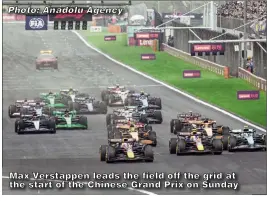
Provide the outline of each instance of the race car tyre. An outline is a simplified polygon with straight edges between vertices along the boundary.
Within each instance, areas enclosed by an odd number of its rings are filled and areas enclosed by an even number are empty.
[[[169,153],[171,154],[175,154],[176,153],[177,139],[178,138],[171,138],[169,141]]]
[[[155,131],[151,131],[150,133],[149,131],[148,139],[152,141],[152,143],[153,141],[152,146],[156,147],[157,145],[157,139],[156,132]]]
[[[182,130],[183,126],[183,125],[180,120],[179,121],[178,119],[174,121],[174,125],[175,131],[174,129],[174,134],[178,134],[176,133],[179,132]]]
[[[228,135],[229,137],[230,133],[230,128],[228,127],[222,127],[222,135]]]
[[[161,98],[156,98],[155,101],[155,105],[157,105],[161,111],[162,107]]]
[[[100,161],[105,161],[106,160],[106,156],[107,150],[108,145],[101,145],[100,148],[99,153],[100,151]]]
[[[146,157],[145,162],[153,162],[154,158],[154,153],[152,147],[153,146],[147,145],[144,147],[144,156]]]
[[[228,148],[228,143],[230,135],[228,134],[224,135],[222,135],[222,136],[223,150],[227,150]]]
[[[111,105],[115,102],[115,98],[114,95],[110,94],[112,95],[109,95],[108,104],[109,106],[113,106]]]
[[[266,139],[266,135],[264,135],[263,140],[263,145],[266,145],[267,144]]]
[[[173,133],[174,131],[174,123],[175,119],[172,119],[170,122],[170,132]]]
[[[106,96],[108,93],[109,92],[105,90],[101,92],[101,97],[102,101],[106,101]]]
[[[154,115],[157,120],[158,120],[157,124],[161,124],[163,121],[162,115],[161,111],[154,111]]]
[[[228,150],[229,152],[233,152],[235,150],[233,148],[236,146],[237,142],[237,141],[236,137],[232,136],[230,136],[228,140]]]
[[[73,111],[74,110],[79,111],[80,110],[80,106],[79,103],[70,101],[68,101],[68,105],[69,111]]]
[[[48,128],[50,129],[50,133],[52,134],[56,134],[56,123],[54,119],[49,119],[48,124]]]
[[[151,125],[145,125],[144,127],[145,131],[152,131],[153,130]]]
[[[14,105],[10,105],[8,109],[8,113],[10,118],[14,117],[12,116],[15,112],[16,114],[16,106]]]
[[[114,139],[115,136],[113,132],[112,131],[108,131],[108,139]]]
[[[219,139],[214,139],[212,142],[212,153],[215,155],[221,155],[223,151],[223,144],[221,140]]]
[[[87,127],[83,129],[88,129],[88,121],[86,116],[81,116],[79,120],[78,121],[79,124],[86,126]]]
[[[125,100],[125,105],[128,106],[136,106],[134,104],[134,100],[130,97]],[[127,104],[126,105],[126,103],[127,103]]]
[[[142,123],[147,124],[148,123],[147,116],[146,114],[141,114],[139,121]]]
[[[107,114],[108,109],[106,103],[104,102],[100,102],[99,109],[100,107],[100,113],[103,114]]]
[[[18,131],[19,120],[18,118],[15,122],[15,133],[19,132]]]
[[[116,151],[114,147],[110,146],[108,146],[107,149],[106,163],[109,163],[113,161],[111,161],[114,157],[115,159],[116,153]]]
[[[106,117],[106,124],[107,126],[112,124],[114,117],[114,115],[112,114],[107,114]]]
[[[186,147],[186,143],[184,139],[180,139],[177,141],[176,148],[176,155],[180,155],[184,153]]]
[[[25,125],[23,121],[24,120],[19,120],[18,123],[17,133],[20,134],[24,134]]]

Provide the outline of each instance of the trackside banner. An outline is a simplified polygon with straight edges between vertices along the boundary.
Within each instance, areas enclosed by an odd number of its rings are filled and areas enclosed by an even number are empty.
[[[26,16],[25,30],[47,30],[48,28],[48,17],[47,15],[43,16],[39,15],[40,16]]]

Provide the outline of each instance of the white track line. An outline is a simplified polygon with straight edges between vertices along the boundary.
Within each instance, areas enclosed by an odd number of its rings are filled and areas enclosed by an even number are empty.
[[[83,43],[88,47],[94,50],[100,54],[104,56],[115,63],[133,72],[153,81],[166,87],[194,101],[211,108],[234,119],[245,124],[255,128],[263,132],[266,132],[266,130],[261,127],[260,127],[241,118],[226,111],[215,106],[205,102],[190,95],[176,88],[171,86],[152,77],[148,75],[138,71],[132,67],[122,63],[114,59],[108,55],[102,52],[88,43],[77,31],[72,30],[72,32],[76,34]]]

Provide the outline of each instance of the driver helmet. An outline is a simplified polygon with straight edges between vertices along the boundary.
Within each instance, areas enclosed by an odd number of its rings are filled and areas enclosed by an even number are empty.
[[[191,111],[189,111],[189,115],[192,116],[193,116],[193,112]]]
[[[131,123],[130,128],[130,132],[134,132],[135,130],[135,125]]]
[[[191,131],[192,134],[197,134],[197,129],[192,129],[192,133]]]
[[[141,91],[140,94],[141,96],[145,94],[144,91]]]
[[[24,100],[25,103],[28,101],[26,97]]]
[[[48,94],[50,95],[53,95],[53,92],[51,91],[50,90]]]
[[[65,116],[69,116],[69,110],[66,109],[64,114]]]
[[[36,106],[34,107],[40,108],[41,106],[39,102],[36,102]]]
[[[119,84],[116,84],[116,87],[117,89],[121,87],[120,86]]]

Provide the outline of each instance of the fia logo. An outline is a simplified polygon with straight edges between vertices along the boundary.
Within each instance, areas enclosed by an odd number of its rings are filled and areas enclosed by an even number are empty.
[[[44,27],[45,23],[43,19],[41,18],[32,18],[29,22],[29,26],[33,29],[40,29]]]

